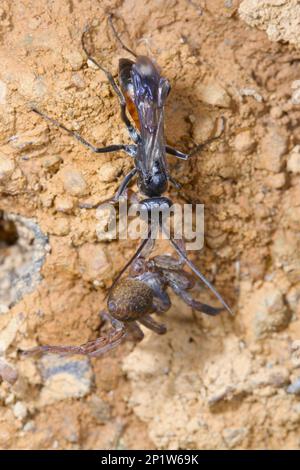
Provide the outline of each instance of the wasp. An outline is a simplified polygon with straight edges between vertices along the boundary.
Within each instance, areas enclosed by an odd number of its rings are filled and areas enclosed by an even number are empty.
[[[159,197],[167,190],[169,181],[179,189],[180,185],[170,175],[165,154],[171,155],[183,160],[187,160],[200,151],[207,145],[218,138],[220,134],[195,147],[190,153],[185,153],[166,145],[164,133],[164,107],[171,88],[169,81],[161,75],[157,66],[151,58],[138,55],[126,46],[119,37],[112,20],[113,15],[109,14],[108,20],[115,36],[123,49],[135,57],[135,61],[123,57],[119,61],[119,71],[118,75],[120,88],[117,84],[112,74],[91,56],[86,47],[86,35],[90,30],[86,27],[81,38],[82,47],[89,61],[105,74],[119,101],[120,107],[120,116],[126,127],[133,144],[114,144],[103,147],[98,147],[93,145],[76,132],[69,129],[64,125],[34,107],[30,109],[57,127],[65,131],[94,153],[103,154],[119,151],[123,151],[132,157],[134,161],[134,167],[125,177],[111,202],[117,202],[124,193],[132,179],[136,177],[139,189],[142,194],[150,198]],[[127,114],[127,109],[136,126],[132,123]],[[220,133],[225,129],[223,121]]]

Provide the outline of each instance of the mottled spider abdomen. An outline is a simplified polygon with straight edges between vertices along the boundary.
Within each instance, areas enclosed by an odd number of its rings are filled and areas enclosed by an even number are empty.
[[[147,284],[141,281],[133,279],[123,279],[125,280],[120,280],[110,294],[108,300],[108,309],[112,316],[118,320],[123,321],[133,321],[138,319],[144,315],[153,312],[153,291]]]

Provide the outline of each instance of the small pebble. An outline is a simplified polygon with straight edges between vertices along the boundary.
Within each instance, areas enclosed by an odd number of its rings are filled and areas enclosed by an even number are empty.
[[[116,164],[114,165],[111,163],[104,163],[98,171],[98,177],[101,182],[112,182],[116,181],[117,176],[120,174],[120,165],[117,166]]]
[[[284,162],[282,158],[285,153],[286,153],[288,141],[286,135],[283,134],[280,129],[274,127],[269,130],[262,140],[261,147],[261,151],[258,156],[256,164],[256,168],[263,169],[276,173],[280,172]]]
[[[12,385],[15,383],[18,377],[18,373],[16,369],[14,368],[2,358],[0,358],[0,375],[1,379],[7,382]]]
[[[273,106],[275,107],[272,107],[270,111],[270,115],[273,119],[277,119],[281,118],[283,114],[283,110],[278,106]]]
[[[88,58],[87,63],[88,67],[94,69],[94,70],[98,70],[98,68],[94,63],[94,62],[89,59]]]
[[[256,143],[251,132],[252,131],[246,131],[239,133],[235,138],[234,142],[234,146],[237,151],[242,153],[245,154],[249,154],[254,150]]]
[[[261,103],[263,100],[263,98],[255,89],[251,88],[243,88],[239,90],[241,96],[249,96],[254,98],[257,102]]]
[[[62,161],[61,157],[54,155],[50,156],[47,156],[42,162],[42,166],[46,169],[50,171],[50,170],[54,172],[54,171],[58,171],[60,165]]]
[[[65,191],[71,195],[76,196],[80,196],[86,194],[87,189],[87,185],[85,180],[81,172],[77,170],[69,168],[70,169],[64,169],[61,173],[64,187]]]
[[[77,71],[81,69],[83,65],[84,60],[82,56],[79,51],[75,50],[71,51],[69,51],[65,52],[64,56],[70,65],[73,71]]]
[[[243,427],[239,428],[225,428],[223,431],[223,436],[226,443],[229,448],[231,449],[241,444],[244,439],[248,435],[249,431],[247,428]]]
[[[279,173],[274,175],[273,174],[268,176],[265,179],[265,185],[272,189],[279,189],[283,187],[285,185],[286,181],[286,176],[284,172]]]
[[[255,291],[249,299],[246,308],[251,310],[251,315],[253,319],[253,328],[256,338],[260,338],[271,332],[279,331],[288,325],[291,318],[290,313],[286,306],[281,292],[272,282],[264,282],[260,288]]]
[[[296,395],[300,395],[300,378],[297,379],[297,380],[290,385],[289,386],[287,389],[287,393]]]
[[[6,97],[7,87],[5,83],[1,79],[0,81],[0,105],[5,105],[6,101]]]
[[[15,404],[13,407],[13,412],[16,418],[22,420],[23,420],[26,418],[28,411],[26,407],[23,402],[19,401],[15,403]]]
[[[111,410],[110,405],[99,397],[95,395],[94,394],[91,398],[89,403],[91,411],[92,414],[98,423],[102,424],[108,422],[111,416]]]
[[[34,431],[35,427],[35,425],[34,421],[30,420],[31,421],[26,422],[23,427],[23,431],[25,432],[29,432]]]
[[[48,228],[48,232],[53,235],[60,236],[65,236],[69,234],[70,230],[70,225],[69,221],[67,217],[57,217],[53,223]]]
[[[7,157],[3,156],[0,155],[0,182],[3,181],[11,176],[15,168],[15,165],[13,160]]]
[[[69,213],[71,213],[74,206],[73,200],[71,197],[65,196],[67,197],[57,197],[55,200],[55,207],[58,212]]]
[[[93,383],[93,372],[88,358],[78,359],[74,357],[62,357],[50,354],[41,358],[40,363],[44,384],[40,394],[39,401],[40,406],[45,406],[69,398],[79,398],[89,394]]]
[[[296,145],[292,150],[290,154],[289,155],[287,163],[287,170],[293,173],[297,173],[296,174],[300,173],[300,145]]]
[[[292,104],[295,105],[299,105],[300,103],[300,80],[297,80],[293,82],[291,87],[293,91],[291,99]]]
[[[291,361],[294,367],[296,368],[300,367],[300,340],[294,340],[291,345]]]
[[[216,81],[211,83],[207,84],[198,83],[197,90],[202,101],[211,105],[225,108],[229,108],[231,104],[231,98],[223,87],[221,87]]]

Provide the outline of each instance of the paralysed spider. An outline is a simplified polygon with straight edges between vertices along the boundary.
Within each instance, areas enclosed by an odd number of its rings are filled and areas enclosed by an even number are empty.
[[[36,347],[24,352],[27,356],[40,353],[54,353],[66,355],[80,354],[95,357],[99,356],[115,348],[126,339],[141,341],[144,336],[139,324],[144,326],[158,334],[165,334],[167,330],[165,325],[154,320],[152,314],[160,315],[168,311],[171,306],[171,300],[168,292],[169,288],[188,305],[199,312],[214,316],[219,314],[223,309],[210,306],[194,299],[190,291],[195,286],[196,282],[192,275],[183,269],[184,259],[167,255],[155,256],[147,260],[144,254],[133,261],[128,275],[112,285],[107,301],[107,311],[101,314],[103,318],[111,323],[111,328],[101,337],[78,346],[66,346],[44,345]]]

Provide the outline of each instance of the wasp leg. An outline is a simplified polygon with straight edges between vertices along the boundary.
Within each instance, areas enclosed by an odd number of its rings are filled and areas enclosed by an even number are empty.
[[[157,322],[149,315],[144,315],[143,317],[139,318],[139,320],[138,321],[143,325],[149,329],[150,329],[156,333],[161,335],[166,333],[168,331],[167,330],[166,326]]]
[[[182,197],[186,200],[187,203],[192,204],[193,204],[193,202],[186,194],[181,191],[182,187],[182,184],[180,183],[174,178],[170,175],[168,175],[168,178],[169,180]],[[187,158],[177,157],[185,160],[187,160]],[[171,149],[173,150],[177,152],[175,149]],[[181,155],[185,155],[187,154],[183,154]],[[182,152],[177,151],[180,153]],[[169,146],[168,148],[170,148]]]
[[[145,237],[142,241],[134,254],[121,270],[116,277],[113,282],[109,290],[108,296],[109,295],[111,291],[112,292],[117,283],[127,269],[136,261],[138,257],[142,255],[146,249],[150,246],[152,230],[151,225],[148,228],[148,234],[146,239]]]
[[[180,190],[182,187],[182,185],[174,178],[170,175],[168,175],[168,178],[169,180],[177,190]]]
[[[138,169],[134,168],[126,175],[117,191],[113,197],[107,201],[105,202],[117,203],[124,193],[128,186],[132,178],[136,175]]]
[[[126,175],[121,184],[119,188],[113,197],[104,201],[99,204],[95,204],[81,203],[79,204],[79,208],[86,209],[94,209],[102,205],[107,203],[116,204],[122,196],[126,190],[127,187],[131,180],[135,175],[137,171],[135,167],[131,172]]]
[[[192,151],[187,154],[182,152],[169,146],[166,146],[166,151],[167,153],[176,157],[180,159],[187,160],[194,155],[202,150],[208,145],[212,143],[214,141],[220,138],[220,137],[223,133],[225,128],[225,119],[222,115],[221,120],[221,128],[217,136],[215,136],[198,145],[191,150]]]
[[[88,26],[84,31],[81,39],[82,47],[88,59],[98,68],[103,71],[116,94],[119,100],[120,107],[121,111],[121,118],[127,128],[129,134],[133,141],[137,144],[140,140],[140,136],[138,132],[132,124],[129,119],[126,112],[126,100],[122,92],[117,85],[111,73],[107,70],[94,59],[89,53],[85,45],[84,39],[85,35],[89,30]]]
[[[60,123],[54,119],[48,116],[37,109],[33,107],[31,110],[42,117],[44,119],[48,121],[57,127],[64,130],[70,135],[75,138],[85,146],[91,150],[95,153],[107,153],[114,152],[120,150],[124,151],[131,156],[135,156],[136,152],[136,146],[134,145],[118,144],[114,144],[109,146],[103,147],[97,147],[93,145],[87,141],[76,132],[69,129],[64,125]]]
[[[166,148],[166,152],[170,155],[172,155],[180,159],[187,160],[189,160],[188,159],[190,155],[182,152],[178,150],[173,148],[173,147],[167,145]]]
[[[110,318],[113,327],[104,335],[94,340],[90,341],[78,346],[67,346],[45,345],[36,347],[22,352],[24,356],[47,353],[58,354],[64,356],[77,355],[85,355],[91,357],[99,356],[115,348],[127,338],[127,331],[124,323],[118,321]]]

